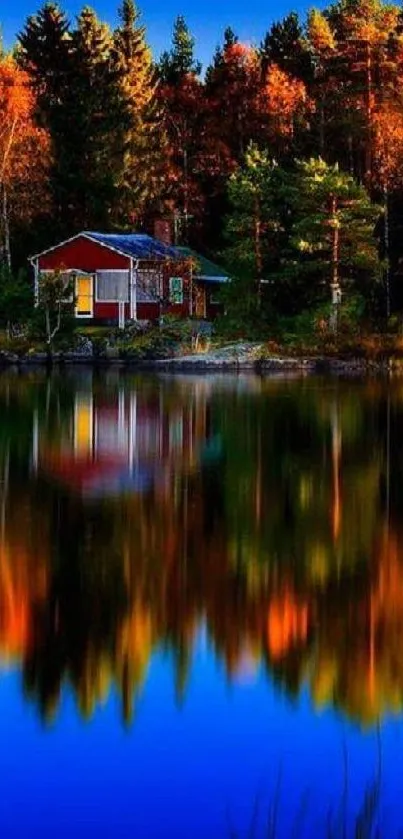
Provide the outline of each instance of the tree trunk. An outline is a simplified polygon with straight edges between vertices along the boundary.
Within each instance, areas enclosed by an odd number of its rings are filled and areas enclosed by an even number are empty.
[[[337,215],[337,200],[336,196],[332,196],[331,203],[332,246],[332,266],[331,289],[331,302],[332,306],[330,318],[330,327],[333,333],[337,334],[339,309],[341,295],[341,291],[339,279],[339,227]]]
[[[324,103],[324,99],[321,95],[319,106],[319,145],[320,157],[324,160],[325,148],[325,122]]]
[[[258,306],[260,307],[261,299],[261,284],[263,267],[261,245],[261,225],[260,206],[258,197],[256,195],[255,204],[255,254],[256,276],[256,289],[258,302]]]
[[[187,244],[188,240],[188,151],[185,143],[184,148],[183,156],[184,174],[184,223],[185,233],[184,240],[183,244]]]
[[[388,188],[385,181],[384,188],[384,242],[386,262],[385,269],[385,281],[386,303],[386,316],[388,320],[391,312],[390,293],[390,241],[389,218],[389,201]]]
[[[354,177],[354,165],[353,144],[353,139],[351,135],[349,135],[348,140],[348,151],[349,169],[350,175]]]
[[[372,68],[371,47],[369,41],[366,46],[366,118],[367,122],[366,131],[365,164],[365,180],[367,187],[370,184],[372,175],[372,150],[371,146],[372,136]]]
[[[244,144],[242,115],[239,107],[238,106],[237,115],[238,130],[239,148],[239,156],[242,161],[245,151]]]
[[[7,266],[11,271],[11,256],[10,233],[8,207],[7,192],[6,187],[3,183],[2,194],[2,216],[3,238],[3,246],[4,258]]]

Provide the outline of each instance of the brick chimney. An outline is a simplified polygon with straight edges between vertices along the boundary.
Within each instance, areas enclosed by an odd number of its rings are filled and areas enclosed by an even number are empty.
[[[159,218],[154,220],[154,238],[158,240],[166,245],[172,245],[172,225],[170,220],[166,218]]]

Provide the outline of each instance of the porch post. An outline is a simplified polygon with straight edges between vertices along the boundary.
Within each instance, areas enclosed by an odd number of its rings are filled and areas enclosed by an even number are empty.
[[[136,283],[137,276],[137,272],[138,260],[134,261],[131,258],[130,263],[129,290],[130,306],[130,320],[137,320],[137,281]]]
[[[125,327],[125,302],[123,301],[119,301],[118,304],[118,325],[120,329],[124,329]]]
[[[34,292],[35,306],[38,306],[39,302],[39,268],[38,259],[36,259],[34,265]]]

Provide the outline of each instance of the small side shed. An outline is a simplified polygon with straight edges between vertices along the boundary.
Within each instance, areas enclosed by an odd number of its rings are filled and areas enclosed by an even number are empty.
[[[231,281],[227,272],[221,267],[214,262],[198,253],[194,250],[188,247],[177,247],[177,249],[185,260],[189,260],[192,266],[194,290],[194,295],[193,314],[197,317],[212,320],[222,311],[223,307],[220,295],[220,291],[221,287]]]

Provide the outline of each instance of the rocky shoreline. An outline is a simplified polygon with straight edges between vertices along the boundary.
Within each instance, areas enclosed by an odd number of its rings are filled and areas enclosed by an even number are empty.
[[[274,357],[250,361],[219,359],[213,361],[188,357],[155,361],[152,367],[168,371],[187,371],[204,373],[217,371],[240,372],[251,372],[263,375],[280,373],[289,374],[335,374],[366,375],[372,373],[390,373],[394,368],[389,359],[377,360],[359,359],[355,358],[347,359],[323,356],[315,358],[303,357]]]
[[[299,374],[361,374],[403,372],[403,361],[392,357],[372,358],[346,358],[322,355],[317,357],[262,356],[261,345],[243,344],[226,347],[206,353],[181,355],[164,358],[148,358],[122,357],[118,352],[111,352],[104,355],[96,355],[89,351],[70,351],[50,354],[43,352],[34,352],[20,355],[10,352],[0,351],[0,368],[44,366],[53,367],[76,365],[87,365],[99,367],[115,366],[173,372],[178,371],[187,371],[205,373],[217,371],[240,372],[250,372],[260,374],[292,373]]]

